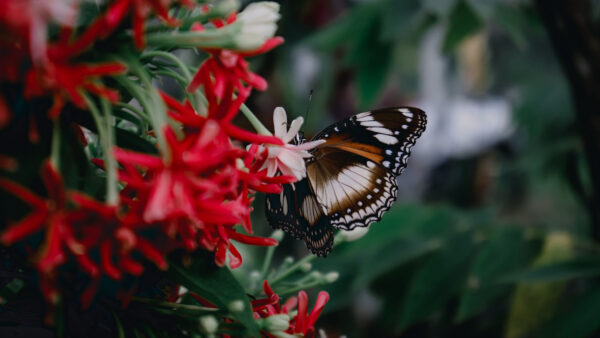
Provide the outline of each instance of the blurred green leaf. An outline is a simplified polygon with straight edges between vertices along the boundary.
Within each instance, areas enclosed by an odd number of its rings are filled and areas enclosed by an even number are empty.
[[[525,39],[524,32],[525,20],[522,12],[510,4],[506,3],[501,3],[496,6],[493,13],[493,19],[494,23],[501,27],[507,34],[519,49],[527,48],[527,40]]]
[[[384,41],[390,41],[396,39],[410,39],[412,34],[414,34],[423,19],[422,16],[423,12],[418,12],[421,8],[418,0],[408,0],[400,1],[393,0],[382,3],[386,6],[381,12],[382,28],[382,32],[381,36]]]
[[[379,250],[369,252],[365,260],[370,264],[363,264],[358,267],[358,273],[355,278],[352,286],[354,290],[358,290],[363,287],[376,278],[388,272],[394,268],[440,248],[440,240],[411,240],[401,239],[394,243],[390,243]]]
[[[493,236],[482,248],[477,254],[471,266],[467,282],[467,287],[461,295],[457,316],[457,321],[463,321],[489,306],[497,299],[510,292],[511,286],[497,282],[497,278],[528,264],[534,253],[533,244],[525,238],[522,230],[517,228],[506,228]]]
[[[573,305],[566,311],[559,312],[556,318],[552,321],[548,327],[541,331],[541,336],[546,337],[565,337],[576,338],[591,337],[594,332],[597,332],[600,327],[600,316],[597,315],[600,313],[600,288],[596,287],[589,290],[575,300]]]
[[[410,325],[425,318],[440,308],[455,294],[459,291],[464,282],[468,268],[468,263],[475,248],[472,236],[468,233],[459,233],[447,242],[443,248],[427,259],[413,277],[405,297],[402,312],[395,330],[402,331]]]
[[[458,1],[453,8],[448,19],[449,20],[447,29],[445,35],[442,50],[447,53],[455,49],[459,43],[469,36],[479,31],[483,27],[484,23],[470,4],[465,1]]]
[[[501,279],[505,282],[540,282],[559,281],[577,278],[581,278],[592,277],[600,274],[600,257],[583,257],[567,261],[555,263],[547,265],[537,266],[527,270],[512,274]]]
[[[325,259],[314,262],[315,268],[321,271],[338,271],[341,279],[326,288],[332,296],[325,310],[330,311],[348,303],[352,300],[352,296],[381,276],[399,267],[427,254],[439,249],[443,237],[456,231],[456,214],[451,208],[439,207],[430,207],[415,205],[405,205],[392,208],[379,223],[372,225],[366,235],[358,240],[340,245]]]
[[[23,280],[17,277],[13,278],[0,289],[0,306],[7,304],[12,298],[19,294],[25,285]]]
[[[93,21],[100,13],[100,7],[98,4],[99,3],[83,1],[79,6],[79,16],[77,20],[77,27],[81,27],[86,25]]]
[[[374,46],[364,46],[368,48],[372,57],[369,62],[364,63],[357,66],[357,76],[360,102],[359,109],[364,110],[368,109],[378,97],[387,81],[393,53],[392,52],[392,44],[381,43]]]
[[[305,43],[318,49],[328,51],[348,42],[348,38],[351,37],[360,30],[361,23],[365,18],[365,13],[359,9],[363,6],[358,6],[351,10],[346,12],[339,18],[333,21],[332,23],[321,29],[315,34],[313,34],[305,40]]]
[[[503,3],[503,0],[466,0],[472,7],[477,13],[480,17],[487,21],[493,14],[495,7],[499,4]]]
[[[196,259],[194,263],[188,267],[181,266],[177,261],[169,261],[169,269],[165,274],[171,280],[185,287],[201,296],[220,308],[227,311],[244,325],[249,336],[259,336],[257,327],[254,321],[252,309],[244,288],[239,283],[228,268],[220,268],[206,263],[207,259]],[[231,309],[234,302],[243,305],[243,309]]]
[[[447,16],[450,11],[452,7],[456,4],[457,0],[424,0],[423,5],[424,9],[433,13],[440,16]]]
[[[507,338],[518,338],[528,336],[550,321],[553,317],[560,305],[560,298],[564,291],[567,285],[566,281],[544,281],[542,282],[528,283],[522,282],[518,284],[513,294],[505,327],[505,334]],[[554,232],[548,234],[544,240],[544,244],[540,253],[533,262],[533,266],[542,266],[570,260],[573,256],[573,239],[571,235],[563,232]]]

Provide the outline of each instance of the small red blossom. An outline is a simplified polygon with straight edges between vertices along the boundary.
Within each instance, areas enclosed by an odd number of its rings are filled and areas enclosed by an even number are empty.
[[[53,96],[54,100],[53,105],[48,113],[49,117],[56,118],[60,113],[67,101],[71,101],[75,105],[81,108],[85,108],[85,102],[79,91],[85,90],[105,98],[113,102],[117,101],[119,96],[117,91],[107,88],[98,81],[98,77],[104,76],[121,74],[125,72],[126,68],[123,64],[116,62],[91,65],[83,64],[71,65],[59,63],[47,63],[44,67],[32,68],[26,73],[24,97],[29,99],[42,96]]]
[[[31,59],[36,66],[40,66],[47,61],[48,29],[49,24],[53,23],[57,23],[63,26],[72,26],[75,22],[77,15],[77,10],[78,0],[47,0],[43,1],[29,0],[4,0],[0,2],[0,29],[3,28],[20,37],[16,39],[26,45],[29,51]]]
[[[249,70],[249,64],[244,58],[253,56],[265,53],[283,43],[283,38],[279,37],[274,37],[266,41],[263,46],[253,51],[241,52],[236,52],[224,49],[210,49],[204,50],[212,55],[202,64],[187,89],[190,93],[196,90],[203,84],[206,92],[214,92],[216,97],[222,97],[225,86],[228,82],[233,82],[237,90],[241,90],[245,88],[244,83],[251,87],[264,91],[267,87],[267,83],[265,79],[254,73]],[[214,79],[207,78],[210,74]]]
[[[75,256],[84,270],[90,267],[85,257],[85,247],[74,237],[67,220],[67,200],[61,176],[50,163],[46,162],[42,168],[42,178],[48,194],[48,198],[44,199],[15,183],[5,179],[0,179],[0,188],[12,193],[32,207],[32,211],[28,216],[5,229],[0,236],[0,243],[9,246],[30,236],[39,233],[43,233],[43,242],[40,246],[34,259],[37,268],[41,275],[40,284],[46,298],[51,303],[58,301],[58,290],[55,279],[56,268],[66,262],[68,252]],[[95,274],[94,271],[89,270],[90,274]]]
[[[300,291],[297,297],[291,297],[282,305],[280,305],[280,297],[276,294],[265,279],[263,286],[263,291],[267,298],[251,300],[251,302],[255,318],[266,318],[274,315],[283,314],[289,314],[297,305],[297,313],[290,321],[289,327],[284,332],[290,334],[301,334],[305,337],[315,337],[315,323],[329,299],[329,294],[324,291],[319,292],[313,309],[308,314],[308,297],[305,291]],[[262,332],[269,337],[275,337],[267,332]]]

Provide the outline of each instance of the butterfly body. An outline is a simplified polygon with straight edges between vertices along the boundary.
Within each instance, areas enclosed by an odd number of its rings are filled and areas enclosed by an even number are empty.
[[[298,182],[285,186],[282,194],[267,194],[267,218],[272,227],[282,229],[297,238],[305,240],[308,248],[314,253],[320,256],[326,256],[331,250],[333,242],[333,228],[351,230],[357,227],[364,227],[379,220],[395,201],[397,192],[396,177],[402,173],[407,163],[411,148],[425,129],[427,116],[420,109],[408,107],[382,109],[358,114],[329,126],[317,134],[312,140],[326,140],[311,152],[313,157],[306,159],[306,171],[307,177]]]

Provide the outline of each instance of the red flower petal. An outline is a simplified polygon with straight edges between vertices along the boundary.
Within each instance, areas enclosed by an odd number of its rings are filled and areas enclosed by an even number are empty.
[[[300,291],[298,294],[298,311],[295,324],[294,333],[303,333],[306,331],[308,299],[308,297],[305,291]]]

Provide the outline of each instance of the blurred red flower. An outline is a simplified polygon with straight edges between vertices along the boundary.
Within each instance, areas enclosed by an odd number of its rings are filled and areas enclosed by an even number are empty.
[[[290,319],[288,328],[284,332],[290,334],[301,334],[306,337],[315,337],[315,323],[329,299],[329,294],[324,291],[319,292],[314,306],[310,313],[308,313],[308,297],[305,291],[300,291],[297,297],[291,297],[282,305],[280,305],[280,297],[276,294],[265,279],[263,286],[264,293],[267,297],[262,299],[258,299],[251,301],[255,318],[265,318],[276,315],[283,314],[288,314],[297,307],[297,313],[294,317]],[[263,333],[270,337],[276,337],[266,332]]]

